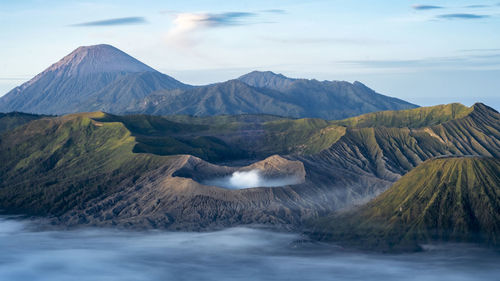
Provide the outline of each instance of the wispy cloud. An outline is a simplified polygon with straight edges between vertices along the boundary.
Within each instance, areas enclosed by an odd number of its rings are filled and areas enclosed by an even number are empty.
[[[191,31],[195,29],[200,29],[204,28],[229,26],[249,24],[243,20],[251,17],[256,16],[256,13],[244,12],[227,12],[225,13],[181,13],[177,14],[174,20],[175,26],[173,32],[176,33],[180,31],[184,32],[187,31]]]
[[[122,18],[116,18],[103,20],[86,22],[70,25],[73,26],[77,27],[94,26],[106,26],[127,25],[132,25],[148,23],[144,17],[124,17]]]
[[[442,9],[445,7],[433,5],[413,5],[412,8],[416,10],[431,10],[438,9]]]
[[[201,31],[216,28],[249,25],[262,22],[250,20],[260,15],[260,13],[273,13],[277,14],[284,13],[284,10],[273,9],[259,12],[235,12],[213,13],[181,13],[175,14],[175,17],[173,21],[174,26],[168,31],[167,37],[169,41],[184,47],[195,45],[198,42],[195,34]]]
[[[454,13],[450,14],[446,14],[438,15],[437,18],[443,19],[447,19],[451,20],[456,19],[480,19],[487,18],[491,17],[488,15],[484,15],[467,13],[466,13]]]
[[[267,13],[282,14],[286,14],[286,10],[280,9],[266,9],[268,10],[263,10],[260,12]]]
[[[478,48],[476,49],[463,49],[458,51],[463,52],[480,52],[478,53],[487,52],[500,52],[500,48]]]
[[[485,5],[479,4],[481,5],[469,5],[464,7],[467,8],[474,8],[472,9],[477,8],[487,8],[492,6],[490,5]]]

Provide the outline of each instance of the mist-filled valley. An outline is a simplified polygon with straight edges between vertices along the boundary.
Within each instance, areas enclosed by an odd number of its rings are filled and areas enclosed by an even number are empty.
[[[256,187],[274,187],[290,185],[301,183],[301,178],[298,176],[291,176],[276,178],[267,178],[262,175],[260,171],[255,169],[256,170],[244,171],[236,171],[229,176],[207,180],[203,182],[204,184],[217,186],[232,189],[240,189]]]
[[[298,234],[289,234],[249,228],[232,228],[214,232],[166,232],[162,231],[138,232],[90,228],[67,231],[37,231],[34,224],[18,220],[0,219],[0,280],[215,280],[441,280],[497,280],[500,275],[500,253],[470,245],[455,244],[427,246],[424,252],[408,254],[386,254],[364,253],[338,247],[333,244],[311,243]]]

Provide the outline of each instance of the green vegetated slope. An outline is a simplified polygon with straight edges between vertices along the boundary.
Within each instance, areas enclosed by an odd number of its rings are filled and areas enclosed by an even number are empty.
[[[417,128],[435,125],[455,119],[464,118],[473,111],[474,107],[467,107],[458,103],[426,107],[422,107],[414,109],[394,111],[381,111],[362,115],[338,121],[333,122],[334,124],[357,128],[382,126],[387,127],[404,127]]]
[[[2,135],[0,139],[0,207],[11,213],[34,214],[40,215],[47,214],[57,215],[81,205],[94,197],[109,195],[118,189],[120,184],[130,185],[146,170],[159,166],[168,160],[164,157],[132,153],[135,141],[123,124],[114,122],[110,123],[95,122],[91,118],[101,117],[103,113],[70,115],[56,118],[47,118],[36,120]]]
[[[459,105],[437,106],[450,114],[437,114],[434,107],[417,109],[401,112],[387,112],[382,115],[394,115],[413,116],[412,113],[420,118],[406,117],[401,119],[415,119],[415,125],[400,127],[402,123],[391,117],[383,122],[379,120],[368,126],[370,122],[366,122],[360,127],[347,127],[344,135],[329,148],[315,155],[303,157],[305,162],[338,165],[344,168],[372,174],[380,178],[394,181],[424,161],[435,156],[450,155],[477,155],[500,158],[500,114],[493,109],[479,103],[468,109]],[[375,114],[358,118],[364,120],[376,120]],[[421,115],[422,112],[426,112],[431,115]],[[425,123],[433,125],[421,127]],[[446,120],[441,122],[435,120]]]
[[[32,114],[17,112],[13,112],[9,113],[0,113],[0,133],[10,130],[29,122],[33,120],[37,120],[46,116],[40,115]]]
[[[384,186],[382,181],[360,184],[357,179],[344,179],[341,183],[350,183],[350,191],[339,195],[329,190],[341,187],[327,182],[316,184],[305,182],[296,185],[272,188],[255,188],[243,190],[232,190],[199,184],[202,180],[228,175],[238,168],[213,165],[195,157],[187,155],[164,156],[133,152],[138,144],[136,135],[131,131],[151,136],[158,134],[179,134],[183,137],[200,132],[171,121],[144,116],[140,117],[128,116],[118,123],[115,116],[97,112],[36,120],[3,134],[0,140],[0,210],[2,214],[19,214],[51,217],[53,223],[72,226],[81,225],[114,225],[143,228],[163,228],[183,230],[200,230],[244,224],[300,225],[303,218],[329,212],[336,204],[331,202],[344,202],[343,198],[358,197],[365,194],[364,189],[379,189]],[[286,171],[292,166],[303,166],[300,162],[288,160],[274,156],[257,165],[266,169]],[[175,176],[182,170],[184,176]],[[201,124],[192,128],[203,129]]]
[[[461,158],[445,158],[426,161],[404,176],[385,192],[363,206],[346,211],[339,212],[331,216],[323,218],[316,222],[313,235],[323,240],[336,241],[343,244],[380,250],[396,250],[417,249],[420,244],[436,241],[478,242],[500,247],[500,160],[493,158],[463,157]]]
[[[74,224],[83,218],[90,223],[94,215],[107,222],[119,217],[119,224],[132,224],[139,221],[145,226],[153,216],[164,225],[193,229],[199,229],[209,225],[236,225],[240,223],[252,223],[253,218],[260,223],[301,223],[305,216],[325,215],[336,209],[367,201],[386,189],[403,175],[427,159],[443,155],[479,155],[499,158],[500,148],[500,114],[485,105],[477,104],[471,108],[459,110],[460,106],[452,105],[443,108],[459,108],[440,115],[433,109],[415,109],[437,117],[422,116],[405,128],[392,119],[369,126],[348,126],[318,119],[288,119],[267,115],[218,116],[210,117],[171,116],[167,117],[140,115],[118,116],[97,112],[39,119],[3,133],[0,140],[0,206],[5,211],[13,213],[64,215]],[[288,160],[301,160],[305,169],[305,183],[285,188],[250,189],[244,192],[222,191],[214,187],[209,189],[192,179],[166,178],[173,173],[171,162],[190,166],[193,173],[199,172],[199,167],[208,165],[199,159],[181,164],[178,154],[190,154],[212,162],[226,162],[232,165],[238,160],[245,160],[250,163],[275,154],[285,155]],[[149,201],[162,197],[162,209]],[[201,207],[190,207],[194,201],[208,208],[201,213]],[[132,204],[125,215],[121,212],[123,204]],[[148,190],[148,198],[142,197],[144,190]],[[148,206],[134,203],[136,198]],[[174,189],[182,181],[183,189]],[[213,177],[208,171],[204,178]],[[218,166],[217,171],[228,171]],[[243,215],[247,220],[238,220]],[[189,218],[183,216],[187,213],[191,214]],[[101,207],[94,207],[98,201]]]

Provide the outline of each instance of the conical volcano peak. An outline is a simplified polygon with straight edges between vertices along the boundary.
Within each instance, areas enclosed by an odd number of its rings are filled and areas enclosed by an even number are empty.
[[[62,72],[62,74],[74,76],[75,75],[83,75],[95,73],[112,73],[119,72],[126,73],[155,71],[155,70],[120,50],[110,45],[100,44],[101,45],[83,46],[79,47],[59,61],[48,68],[46,71],[53,72]]]
[[[79,47],[43,71],[27,82],[15,88],[0,99],[0,111],[14,111],[35,112],[45,114],[61,114],[102,110],[113,111],[118,107],[125,108],[155,91],[186,88],[188,86],[170,77],[155,70],[113,46],[102,44],[98,45]]]

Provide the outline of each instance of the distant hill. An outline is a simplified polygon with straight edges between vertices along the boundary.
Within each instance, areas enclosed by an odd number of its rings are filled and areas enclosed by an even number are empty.
[[[263,72],[255,71],[242,76],[238,79],[252,86],[260,88],[275,90],[283,94],[281,98],[297,105],[301,107],[304,112],[307,112],[307,117],[327,119],[328,120],[336,120],[371,112],[389,110],[398,110],[415,108],[417,106],[402,100],[386,96],[378,93],[357,81],[351,83],[344,81],[323,81],[304,79],[295,79],[286,77],[281,74],[276,74],[269,71]]]
[[[12,90],[0,99],[0,111],[6,112],[15,111],[43,114],[63,114],[83,111],[108,110],[118,111],[123,110],[137,102],[155,90],[166,89],[186,88],[188,86],[166,75],[160,73],[148,66],[110,45],[81,46],[27,82]]]
[[[385,192],[365,205],[348,211],[340,211],[332,216],[320,219],[316,224],[313,235],[320,239],[367,248],[387,250],[417,249],[419,245],[438,241],[455,242],[477,242],[500,247],[500,160],[495,158],[467,157],[448,157],[426,161],[404,176]]]
[[[351,83],[343,81],[323,81],[288,78],[282,75],[269,72],[252,72],[235,80],[179,91],[159,91],[145,98],[135,113],[163,115],[182,114],[201,116],[207,116],[225,114],[269,114],[297,118],[319,118],[329,120],[341,119],[365,113],[384,110],[390,110],[411,109],[417,106],[399,99],[388,97],[377,93],[359,82]]]
[[[171,77],[157,71],[110,45],[96,45],[80,47],[27,82],[15,88],[0,99],[0,112],[8,112],[15,111],[42,114],[64,114],[82,112],[104,111],[115,114],[139,114],[172,115],[179,114],[201,116],[208,116],[230,114],[266,114],[297,118],[341,119],[375,111],[408,109],[418,107],[405,101],[379,94],[359,82],[350,83],[343,81],[322,81],[302,79],[294,79],[270,72],[252,72],[234,80],[203,86],[194,87],[180,82]]]

